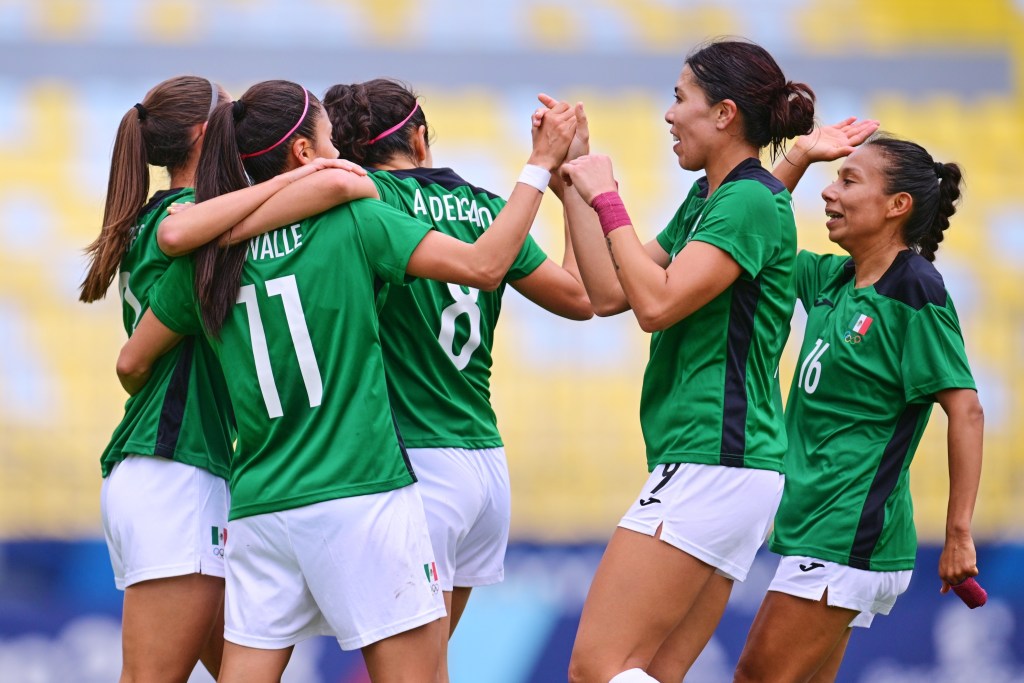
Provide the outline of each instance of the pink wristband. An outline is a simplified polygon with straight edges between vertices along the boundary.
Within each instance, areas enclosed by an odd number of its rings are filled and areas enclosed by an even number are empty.
[[[603,233],[606,236],[615,229],[632,224],[621,198],[617,191],[609,191],[596,196],[592,200],[591,205],[598,215]]]

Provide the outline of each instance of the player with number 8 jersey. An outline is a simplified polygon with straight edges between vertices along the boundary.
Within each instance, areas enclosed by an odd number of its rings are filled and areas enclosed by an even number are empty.
[[[403,289],[392,289],[381,312],[381,334],[390,395],[403,441],[410,448],[452,447],[470,449],[497,448],[503,445],[490,399],[491,350],[506,283],[527,277],[548,259],[544,252],[529,235],[524,246],[498,288],[488,291],[422,279]],[[469,184],[450,169],[418,168],[370,173],[381,200],[429,223],[439,230],[468,243],[475,241],[505,205],[503,198]],[[437,340],[429,344],[429,334]]]

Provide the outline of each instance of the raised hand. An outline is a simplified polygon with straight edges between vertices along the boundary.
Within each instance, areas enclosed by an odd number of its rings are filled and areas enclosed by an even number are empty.
[[[554,171],[563,161],[576,132],[577,122],[575,111],[568,103],[556,100],[542,93],[538,98],[544,106],[536,110],[531,117],[532,125],[533,150],[529,162]]]
[[[846,156],[853,152],[855,147],[862,143],[879,128],[879,121],[868,119],[858,121],[856,117],[850,117],[831,125],[818,127],[812,133],[796,138],[791,149],[786,155],[786,160],[795,165],[805,167],[815,162],[835,160]]]

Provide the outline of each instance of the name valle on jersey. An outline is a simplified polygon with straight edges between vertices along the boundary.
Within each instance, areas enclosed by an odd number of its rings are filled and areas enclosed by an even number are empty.
[[[452,221],[463,221],[482,228],[487,228],[493,221],[493,215],[487,207],[482,207],[477,204],[476,200],[451,194],[424,196],[421,190],[417,188],[414,195],[413,206],[413,213],[417,216],[421,215],[431,217],[436,223],[443,220]]]
[[[281,228],[250,238],[249,245],[249,252],[251,260],[259,260],[277,258],[284,256],[299,248],[302,244],[301,222]]]

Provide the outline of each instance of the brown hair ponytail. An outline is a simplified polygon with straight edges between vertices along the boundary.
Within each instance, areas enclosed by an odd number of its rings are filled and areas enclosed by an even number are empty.
[[[149,194],[149,165],[164,167],[171,172],[183,166],[196,139],[191,128],[207,120],[213,104],[227,96],[218,86],[205,78],[190,76],[181,76],[164,81],[149,91],[141,103],[131,107],[122,118],[114,142],[101,233],[85,250],[90,260],[90,268],[81,286],[80,301],[89,302],[104,298],[131,240],[131,233]]]

